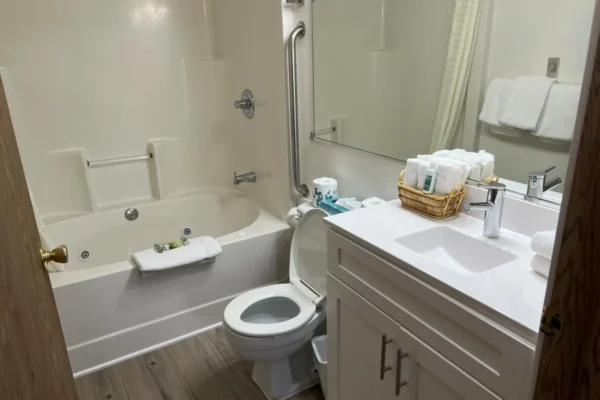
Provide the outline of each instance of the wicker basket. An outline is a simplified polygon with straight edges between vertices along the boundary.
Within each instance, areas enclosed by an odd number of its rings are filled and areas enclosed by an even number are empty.
[[[465,184],[457,184],[449,195],[441,196],[430,194],[426,194],[417,189],[406,186],[404,186],[403,181],[405,170],[403,170],[399,178],[398,187],[399,197],[404,207],[433,218],[440,219],[448,218],[454,215],[459,211],[466,192],[466,188]]]

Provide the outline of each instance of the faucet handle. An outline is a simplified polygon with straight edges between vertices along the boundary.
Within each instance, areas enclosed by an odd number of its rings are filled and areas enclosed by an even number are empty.
[[[506,189],[506,185],[502,183],[496,182],[489,182],[487,183],[482,183],[478,184],[478,187],[484,189],[490,190],[505,191]]]
[[[551,171],[557,167],[554,165],[553,165],[542,171],[534,171],[529,173],[529,176],[532,177],[545,177],[547,173]]]

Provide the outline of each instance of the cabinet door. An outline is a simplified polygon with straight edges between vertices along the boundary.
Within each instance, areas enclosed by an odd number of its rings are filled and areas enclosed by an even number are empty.
[[[328,377],[327,384],[328,400],[384,400],[399,399],[394,394],[396,374],[396,347],[395,338],[400,327],[383,313],[329,274],[328,279]],[[402,399],[409,399],[406,395]]]
[[[500,400],[497,396],[443,356],[405,329],[401,328],[396,337],[396,341],[398,345],[398,352],[404,356],[400,360],[398,371],[400,372],[396,392],[406,392],[411,400]]]

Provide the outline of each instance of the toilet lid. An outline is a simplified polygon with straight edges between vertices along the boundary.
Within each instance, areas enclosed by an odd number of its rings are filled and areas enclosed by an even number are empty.
[[[300,220],[293,236],[290,257],[290,282],[311,298],[312,302],[317,305],[326,298],[327,248],[327,227],[323,219],[329,215],[323,209],[315,208],[308,211]]]

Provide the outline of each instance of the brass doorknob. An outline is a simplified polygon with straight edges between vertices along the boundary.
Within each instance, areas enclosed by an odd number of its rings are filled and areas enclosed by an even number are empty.
[[[44,264],[51,261],[58,263],[63,264],[67,263],[69,258],[68,255],[68,251],[67,246],[63,245],[56,248],[49,252],[48,252],[40,248],[41,259]]]

